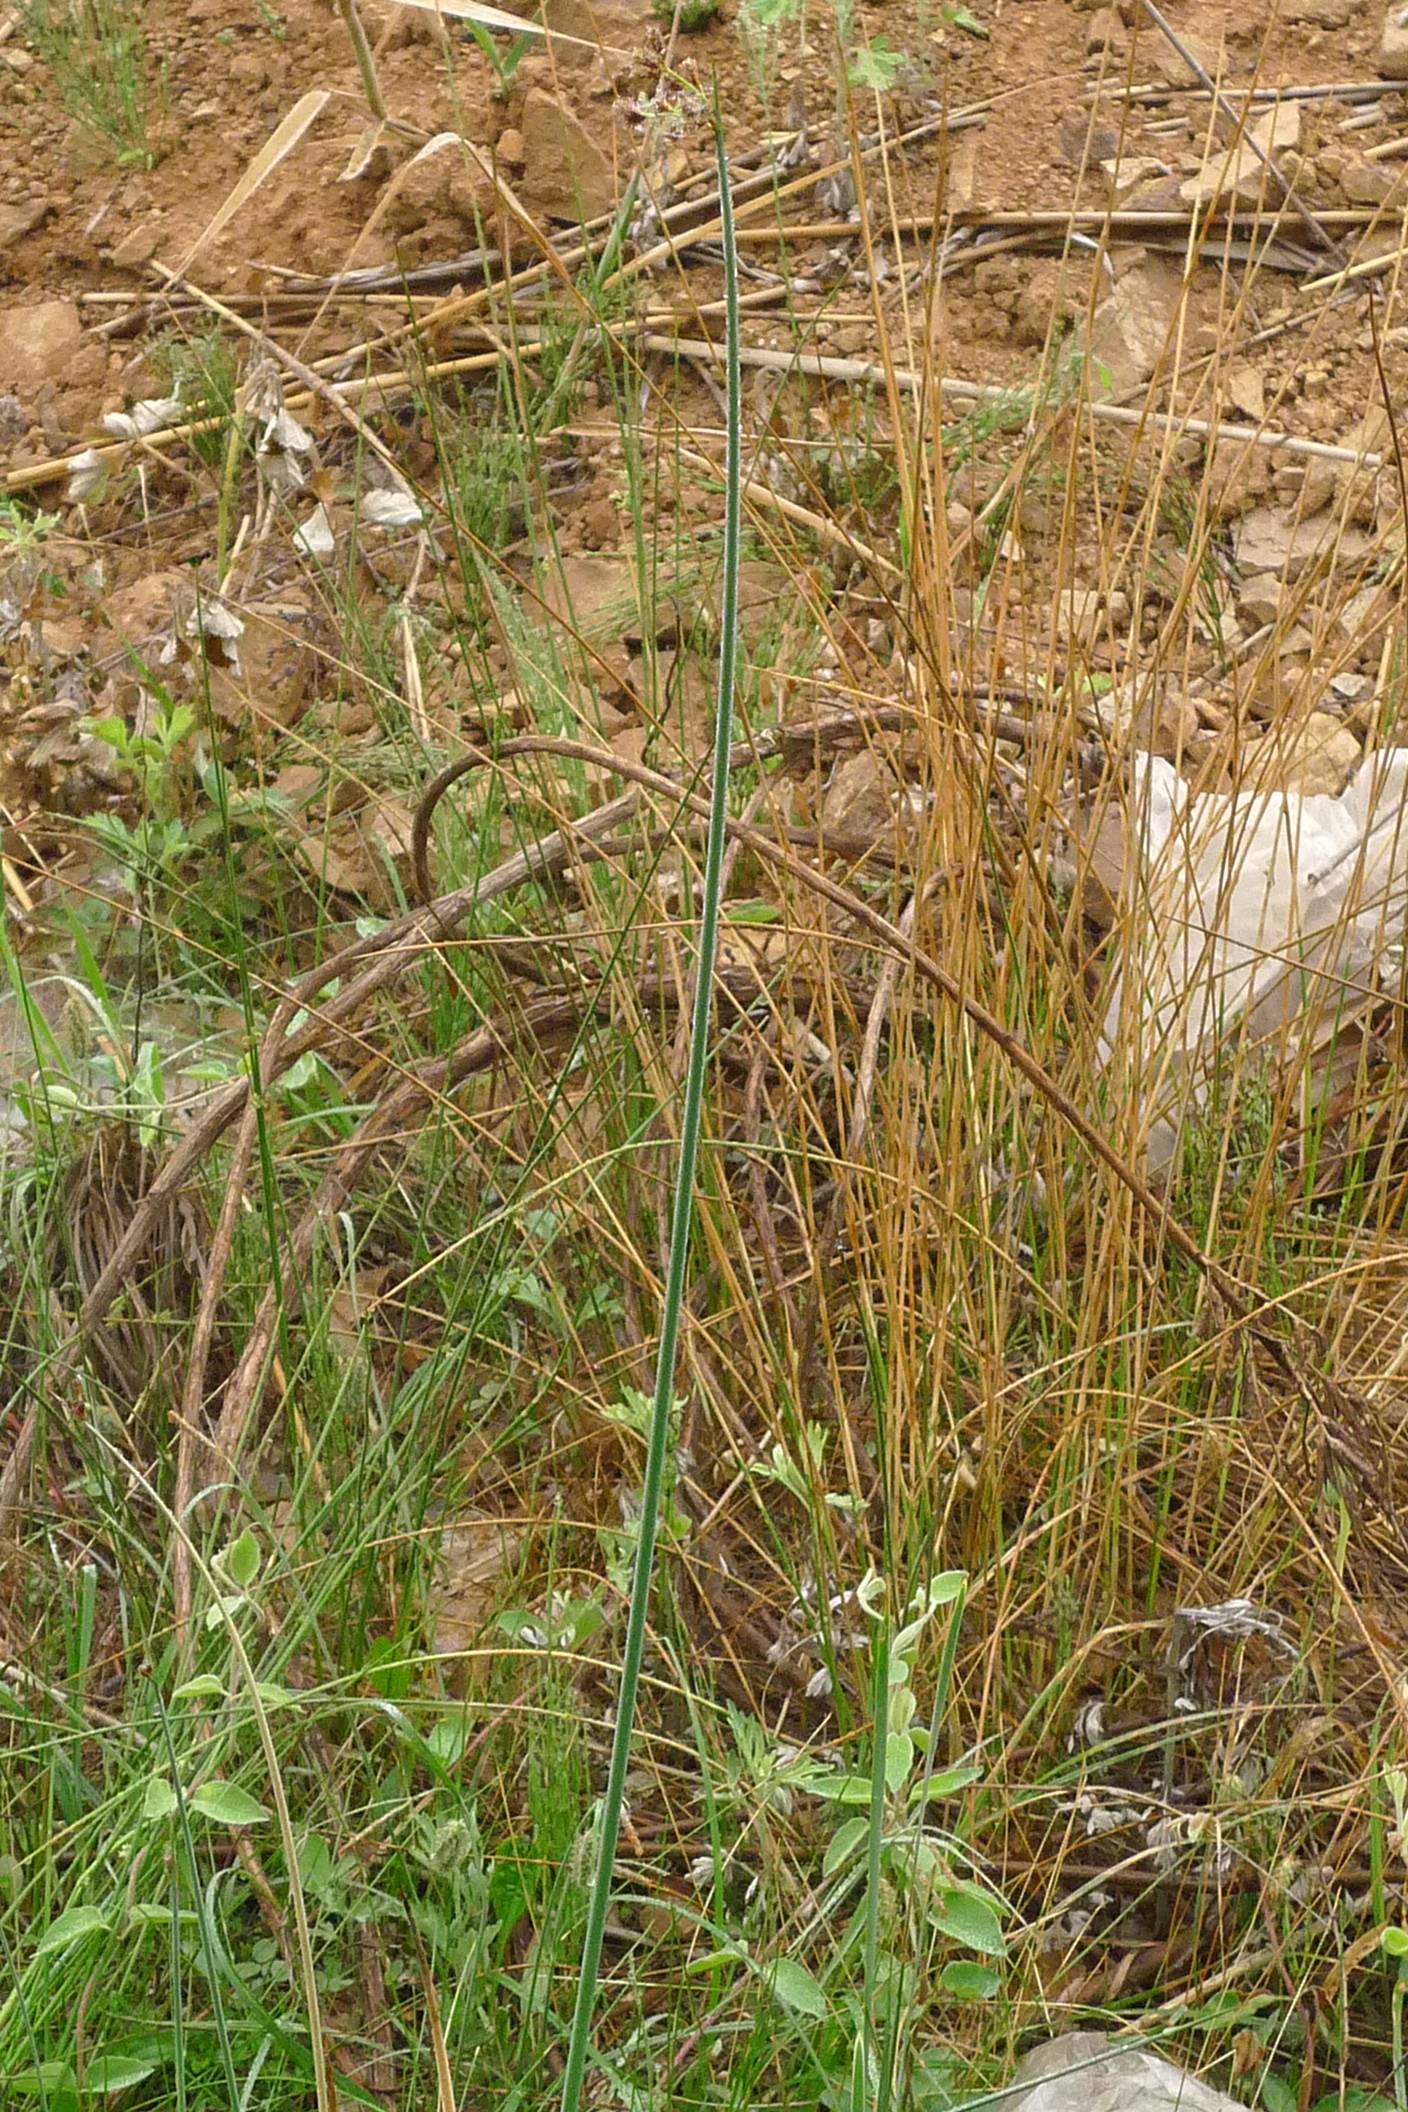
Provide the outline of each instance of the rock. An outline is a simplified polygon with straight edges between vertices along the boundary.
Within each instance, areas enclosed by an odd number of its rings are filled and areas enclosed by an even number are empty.
[[[613,209],[618,190],[611,163],[596,140],[561,98],[537,88],[530,90],[524,104],[521,126],[525,171],[518,193],[529,211],[547,218],[576,222],[593,219]]]
[[[546,0],[542,16],[544,26],[549,32],[549,44],[559,63],[565,57],[591,61],[598,48],[608,56],[630,56],[639,50],[655,18],[650,0]],[[564,43],[567,37],[581,40],[577,47]],[[582,45],[594,47],[591,52],[582,51]]]
[[[142,660],[154,663],[163,648],[175,639],[178,624],[190,606],[192,595],[191,575],[182,569],[172,568],[145,574],[109,595],[101,606],[101,617]]]
[[[1360,764],[1361,745],[1339,716],[1316,710],[1298,723],[1273,731],[1246,760],[1247,783],[1254,783],[1259,789],[1338,796]]]
[[[140,268],[151,261],[160,242],[162,230],[154,223],[142,223],[130,231],[111,251],[111,264],[122,269]]]
[[[1234,534],[1234,554],[1242,574],[1271,573],[1288,580],[1297,580],[1316,559],[1333,551],[1340,565],[1357,565],[1368,553],[1369,541],[1362,531],[1344,528],[1328,510],[1292,522],[1275,506],[1262,506],[1244,516]]]
[[[1408,80],[1408,20],[1403,20],[1403,10],[1396,1],[1386,12],[1378,58],[1378,72],[1384,78],[1396,80]]]
[[[1224,374],[1224,383],[1230,403],[1239,414],[1259,426],[1265,417],[1265,386],[1260,372],[1249,363],[1238,363],[1228,367]]]
[[[1238,590],[1237,603],[1240,612],[1253,629],[1258,629],[1278,621],[1281,613],[1281,583],[1275,574],[1268,573],[1254,576]]]
[[[55,381],[64,374],[84,343],[83,325],[76,304],[57,298],[13,307],[0,317],[0,389],[12,390],[23,399],[32,395],[43,383]]]
[[[466,224],[455,236],[477,229],[480,218],[492,219],[497,195],[491,176],[468,145],[450,140],[434,154],[422,152],[402,170],[386,199],[385,223],[399,238],[418,237],[418,246],[432,245],[437,225],[453,218]]]
[[[1109,392],[1117,399],[1136,392],[1150,378],[1164,354],[1183,296],[1183,276],[1174,265],[1148,258],[1120,276],[1112,293],[1099,305],[1094,316],[1090,345],[1091,357],[1109,371]]]
[[[864,751],[845,758],[836,766],[823,799],[820,821],[822,839],[842,853],[854,855],[881,840],[893,840],[897,828],[899,787],[892,771],[874,753]]]
[[[1376,205],[1387,199],[1401,179],[1401,173],[1382,163],[1375,163],[1357,155],[1348,159],[1342,173],[1341,180],[1345,195],[1351,204]]]
[[[1007,2112],[1240,2112],[1235,2100],[1213,2089],[1161,2057],[1138,2046],[1124,2045],[1101,2032],[1083,2031],[1064,2034],[1033,2049],[1020,2063],[1012,2080],[1016,2095],[1006,2095]]]
[[[521,169],[525,162],[525,149],[521,132],[515,128],[508,128],[500,135],[495,148],[495,154],[498,161],[511,171]]]
[[[1078,106],[1066,111],[1059,121],[1056,132],[1057,146],[1063,160],[1076,168],[1084,164],[1101,164],[1120,155],[1120,140],[1118,132],[1110,124],[1096,122],[1092,112]]]
[[[1154,156],[1137,154],[1121,157],[1108,157],[1101,161],[1100,167],[1107,181],[1109,202],[1116,207],[1125,205],[1142,186],[1166,175],[1165,165]]]
[[[1197,173],[1181,185],[1179,195],[1184,203],[1203,206],[1220,202],[1256,203],[1268,183],[1276,190],[1267,167],[1267,159],[1294,150],[1299,144],[1301,123],[1300,104],[1291,101],[1279,103],[1258,120],[1245,140],[1231,152],[1219,146],[1210,146]]]
[[[1300,24],[1323,29],[1343,28],[1349,24],[1355,11],[1354,0],[1286,0],[1282,18],[1289,24]]]
[[[46,197],[39,200],[30,200],[21,204],[0,206],[0,253],[12,247],[40,227],[52,211],[52,201]]]
[[[291,597],[287,600],[242,604],[239,611],[245,627],[240,640],[240,665],[238,675],[226,667],[210,666],[209,675],[211,708],[224,722],[239,725],[257,744],[261,730],[290,728],[309,705],[320,661],[316,646],[317,620],[309,597]]]
[[[1087,57],[1121,53],[1126,49],[1128,40],[1124,26],[1115,7],[1105,6],[1098,9],[1090,15],[1085,38],[1085,52]]]
[[[1199,84],[1199,76],[1167,39],[1160,37],[1153,41],[1149,54],[1154,74],[1174,86],[1191,86]],[[1180,27],[1179,34],[1181,42],[1209,76],[1216,81],[1225,71],[1222,43]]]
[[[1063,590],[1057,597],[1055,615],[1057,636],[1069,642],[1091,645],[1118,633],[1128,621],[1129,611],[1127,597],[1118,589],[1109,598],[1095,586],[1078,586]]]

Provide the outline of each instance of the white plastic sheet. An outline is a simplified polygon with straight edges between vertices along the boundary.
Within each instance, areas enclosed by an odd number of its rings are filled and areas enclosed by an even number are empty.
[[[1146,1161],[1157,1170],[1172,1158],[1183,1121],[1206,1097],[1214,1065],[1245,1057],[1274,1068],[1337,1030],[1399,978],[1408,897],[1408,749],[1366,759],[1339,797],[1260,789],[1195,795],[1167,760],[1143,754],[1136,759],[1128,817],[1121,959],[1103,1023],[1101,1063],[1135,1098],[1146,1123]]]

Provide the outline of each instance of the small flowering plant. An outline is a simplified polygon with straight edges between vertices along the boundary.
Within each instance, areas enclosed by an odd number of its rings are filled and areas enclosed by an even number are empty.
[[[989,1998],[1000,1985],[993,1968],[978,1961],[1004,1956],[1003,1900],[973,1874],[963,1845],[927,1817],[933,1804],[970,1786],[982,1771],[968,1763],[935,1769],[935,1736],[945,1699],[966,1582],[961,1572],[944,1572],[910,1600],[898,1631],[886,1639],[882,1580],[872,1572],[854,1594],[873,1629],[875,1661],[884,1679],[884,1712],[877,1710],[876,1739],[883,1738],[883,1751],[873,1751],[868,1773],[812,1767],[794,1775],[794,1787],[837,1807],[838,1824],[825,1852],[822,1875],[831,1882],[830,1907],[834,1912],[869,1874],[874,1860],[898,1901],[903,1900],[928,1928],[977,1958],[948,1960],[941,1977],[950,1992],[971,1998]],[[921,1726],[912,1682],[918,1645],[925,1630],[945,1606],[952,1609],[939,1686],[929,1727]]]

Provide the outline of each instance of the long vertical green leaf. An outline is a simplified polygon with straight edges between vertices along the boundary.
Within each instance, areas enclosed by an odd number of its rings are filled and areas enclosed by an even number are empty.
[[[694,1205],[694,1187],[707,1063],[713,975],[717,946],[736,670],[738,581],[741,521],[741,402],[737,265],[729,177],[720,116],[715,110],[715,141],[720,183],[727,325],[727,423],[721,631],[710,809],[696,967],[696,983],[657,1367],[620,1687],[607,1781],[602,1804],[597,1858],[562,2093],[563,2112],[579,2112],[621,1816],[646,1630],[665,1465],[670,1434],[675,1373]]]

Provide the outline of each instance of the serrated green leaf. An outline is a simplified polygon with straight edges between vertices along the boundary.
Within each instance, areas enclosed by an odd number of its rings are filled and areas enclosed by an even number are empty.
[[[101,1910],[91,1906],[76,1906],[62,1912],[42,1935],[36,1948],[36,1957],[45,1956],[96,1933],[109,1931],[110,1925],[108,1918]]]
[[[958,5],[945,9],[946,19],[954,26],[981,40],[987,40],[991,32],[973,13],[967,6]]]
[[[165,1776],[153,1776],[147,1783],[144,1792],[142,1810],[145,1819],[156,1821],[165,1820],[174,1814],[179,1808],[179,1801],[170,1781]]]
[[[933,1896],[928,1907],[930,1919],[946,1935],[983,1955],[1005,1956],[1005,1943],[997,1914],[988,1900],[974,1889],[960,1882],[944,1887]]]
[[[970,1960],[952,1960],[944,1967],[940,1977],[944,1989],[962,2000],[992,2000],[999,1991],[1001,1986],[1000,1976],[989,1967]]]
[[[255,1799],[237,1785],[217,1779],[206,1782],[190,1794],[188,1801],[192,1809],[218,1824],[233,1826],[250,1826],[267,1822],[269,1814]]]
[[[1285,2080],[1267,2071],[1262,2075],[1260,2086],[1260,2098],[1267,2112],[1297,2112],[1298,2094]],[[1338,2093],[1334,2102],[1338,2109]]]
[[[225,1683],[213,1673],[203,1673],[190,1678],[173,1690],[173,1699],[224,1698],[226,1691]]]
[[[824,1991],[811,1973],[795,1960],[781,1959],[774,1962],[768,1974],[770,1990],[783,2005],[794,2012],[824,2021],[829,2012]]]
[[[854,1855],[859,1846],[864,1842],[868,1829],[868,1820],[863,1816],[857,1816],[846,1820],[838,1827],[826,1849],[823,1861],[823,1875],[830,1877]]]

